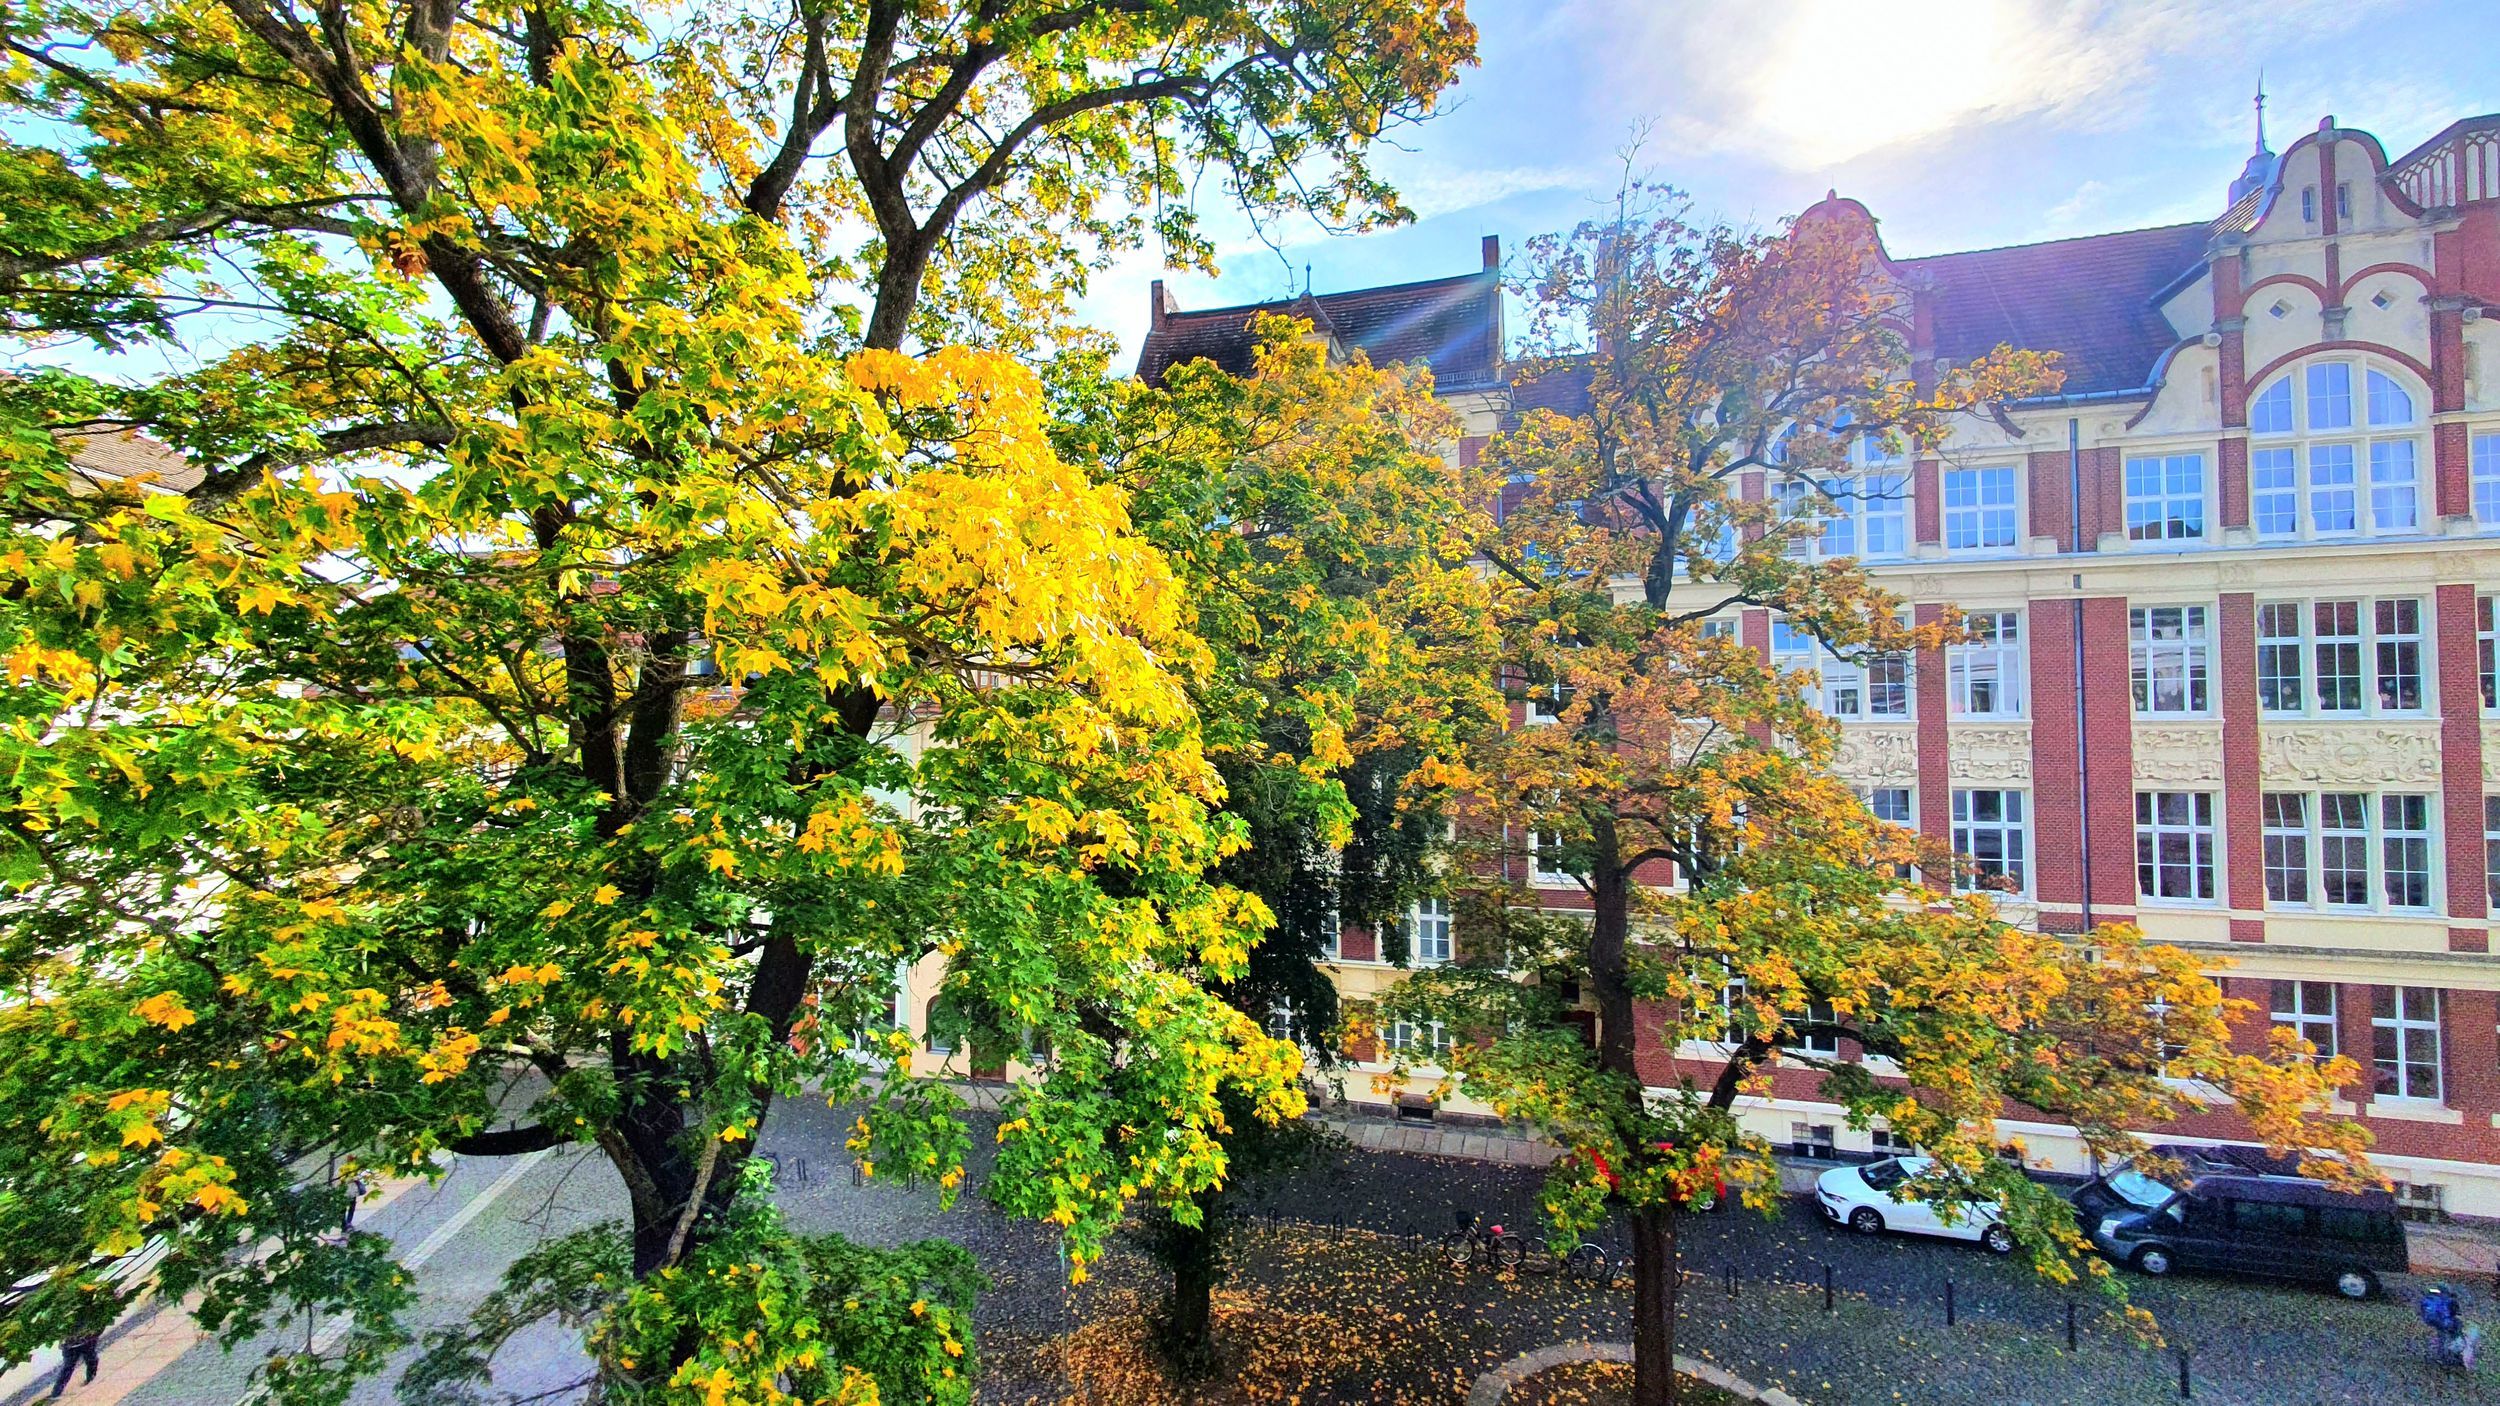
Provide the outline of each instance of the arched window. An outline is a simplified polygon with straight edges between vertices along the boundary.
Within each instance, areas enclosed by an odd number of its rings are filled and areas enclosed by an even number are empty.
[[[2272,539],[2415,534],[2424,530],[2422,424],[2417,394],[2403,375],[2356,357],[2311,361],[2268,382],[2249,403],[2251,521],[2257,536]]]
[[[953,1003],[942,995],[929,1000],[924,1011],[924,1032],[926,1047],[933,1054],[946,1057],[954,1052],[961,1034],[961,1019]]]

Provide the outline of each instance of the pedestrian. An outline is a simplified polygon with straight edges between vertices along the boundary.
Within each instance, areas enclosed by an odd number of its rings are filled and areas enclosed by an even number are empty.
[[[85,1383],[92,1383],[98,1373],[101,1331],[83,1331],[65,1339],[61,1344],[62,1360],[51,1394],[51,1399],[58,1399],[66,1390],[74,1370],[82,1360],[85,1365]]]
[[[342,1217],[342,1235],[352,1235],[359,1203],[368,1191],[367,1181],[361,1174],[349,1180],[345,1188],[347,1197]]]

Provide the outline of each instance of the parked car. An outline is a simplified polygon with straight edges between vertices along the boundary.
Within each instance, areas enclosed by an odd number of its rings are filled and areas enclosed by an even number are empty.
[[[2091,1181],[2074,1195],[2079,1221],[2102,1254],[2154,1277],[2184,1270],[2330,1285],[2345,1298],[2366,1299],[2380,1292],[2380,1275],[2407,1269],[2409,1255],[2395,1197],[2382,1190],[2347,1190],[2298,1174],[2296,1159],[2274,1157],[2256,1148],[2154,1148],[2180,1165],[2176,1185],[2126,1164]]]
[[[1957,1202],[1948,1209],[1923,1199],[1903,1199],[1899,1190],[1934,1165],[1925,1157],[1891,1157],[1857,1167],[1842,1167],[1823,1173],[1816,1181],[1816,1201],[1827,1221],[1870,1235],[1890,1230],[1976,1242],[1995,1254],[2009,1254],[2015,1247],[2014,1235],[2001,1223],[1999,1206],[1989,1201]]]

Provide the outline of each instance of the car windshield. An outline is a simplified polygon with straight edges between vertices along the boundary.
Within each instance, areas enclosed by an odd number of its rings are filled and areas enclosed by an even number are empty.
[[[2122,1168],[2104,1177],[2104,1184],[2124,1201],[2139,1209],[2152,1210],[2160,1207],[2172,1198],[2175,1190],[2166,1184],[2128,1168]]]

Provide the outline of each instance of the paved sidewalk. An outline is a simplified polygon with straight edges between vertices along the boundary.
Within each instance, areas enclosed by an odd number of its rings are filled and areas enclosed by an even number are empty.
[[[1449,1157],[1523,1167],[1545,1167],[1563,1154],[1561,1147],[1515,1130],[1408,1122],[1386,1117],[1313,1113],[1312,1118],[1334,1129],[1355,1145],[1369,1151],[1395,1151]]]

